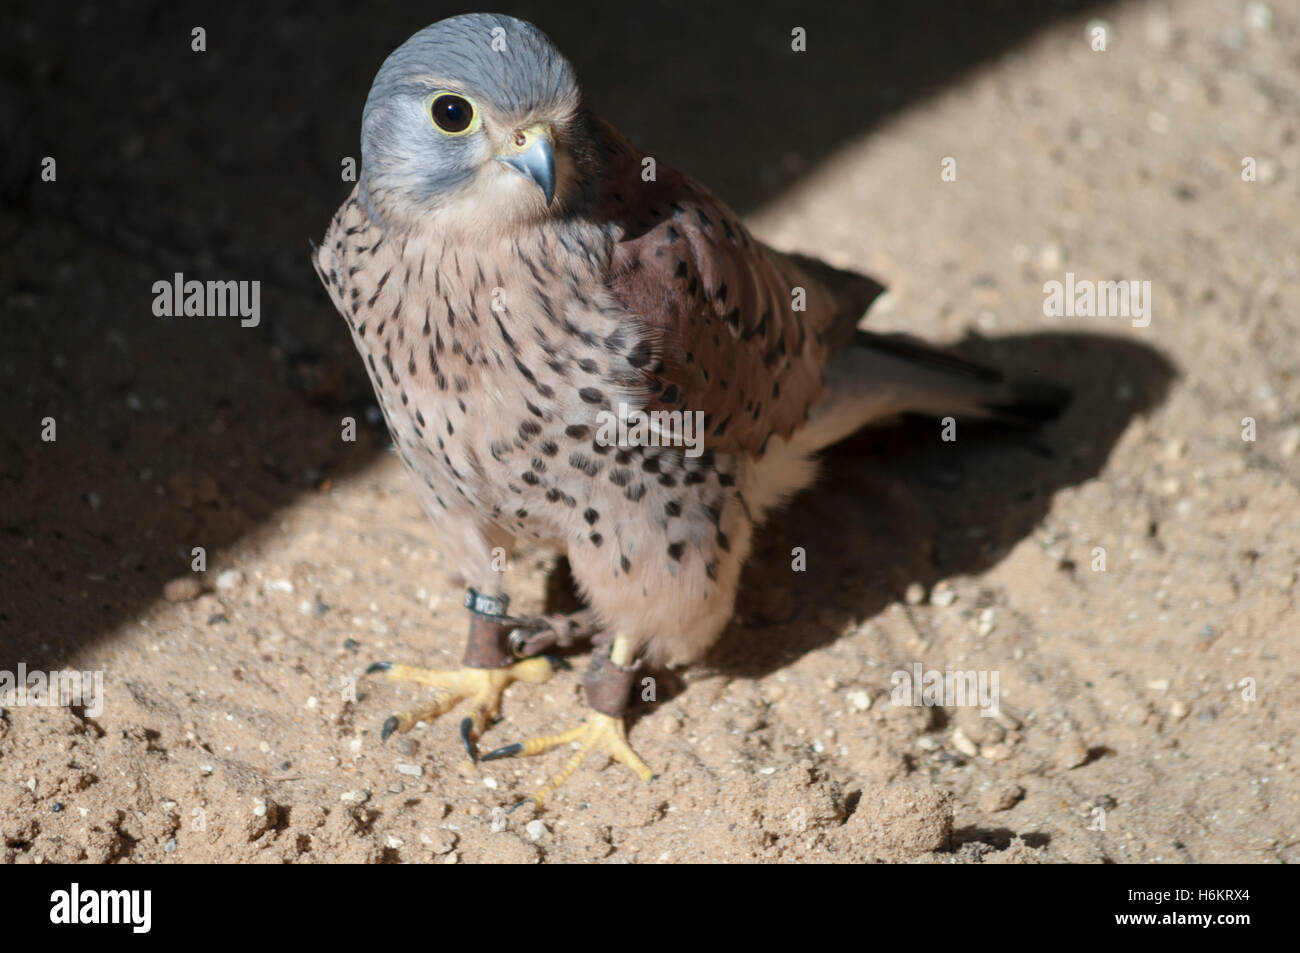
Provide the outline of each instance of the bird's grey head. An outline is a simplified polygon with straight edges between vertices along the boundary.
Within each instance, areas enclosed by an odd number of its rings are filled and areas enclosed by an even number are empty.
[[[566,193],[574,187],[588,150],[580,91],[571,67],[541,31],[524,21],[497,14],[469,14],[443,20],[416,33],[386,59],[373,83],[363,111],[361,197],[372,214],[392,225],[412,227],[435,218],[443,225],[476,223],[480,227],[542,217],[563,206]]]

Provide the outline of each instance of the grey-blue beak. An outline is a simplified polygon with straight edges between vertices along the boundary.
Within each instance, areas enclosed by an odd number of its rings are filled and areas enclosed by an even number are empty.
[[[556,180],[554,152],[549,129],[541,126],[534,126],[517,134],[525,141],[518,151],[513,151],[509,154],[497,156],[498,160],[534,183],[540,188],[548,206],[553,202]]]

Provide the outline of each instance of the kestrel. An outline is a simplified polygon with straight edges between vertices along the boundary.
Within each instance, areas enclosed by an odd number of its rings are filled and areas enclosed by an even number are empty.
[[[470,701],[460,734],[472,757],[510,682],[545,682],[554,664],[543,652],[595,636],[594,658],[585,682],[591,713],[573,730],[495,749],[484,758],[540,753],[577,741],[580,749],[534,798],[539,804],[595,749],[649,779],[652,773],[627,743],[622,717],[643,667],[691,663],[714,643],[733,614],[738,580],[756,528],[772,508],[813,481],[817,452],[870,423],[906,412],[1035,421],[1053,416],[1065,394],[1049,384],[1006,383],[999,374],[901,338],[872,336],[855,328],[882,288],[870,278],[762,245],[726,205],[689,177],[644,155],[586,108],[571,66],[538,28],[509,16],[473,14],[447,19],[419,31],[386,59],[372,84],[362,117],[362,173],[313,258],[364,359],[396,447],[447,556],[468,585],[470,633],[463,669],[439,672],[385,661],[370,668],[435,688],[431,703],[387,720],[383,738]],[[501,560],[523,539],[566,553],[587,609],[571,617],[512,618]],[[619,421],[654,421],[654,426],[612,428]]]

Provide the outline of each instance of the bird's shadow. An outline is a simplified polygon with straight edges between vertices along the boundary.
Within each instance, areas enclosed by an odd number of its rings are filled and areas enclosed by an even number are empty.
[[[836,639],[848,626],[870,619],[901,597],[912,582],[929,589],[941,579],[988,570],[1042,521],[1057,490],[1096,478],[1130,421],[1161,403],[1177,371],[1151,347],[1116,337],[1074,333],[1041,333],[990,340],[970,339],[958,348],[970,357],[1005,369],[1012,376],[1047,375],[1072,387],[1074,399],[1060,419],[1033,433],[958,422],[956,441],[943,441],[939,423],[920,419],[863,431],[826,453],[819,481],[776,513],[760,533],[741,582],[735,618],[705,661],[714,670],[731,676],[760,677]]]

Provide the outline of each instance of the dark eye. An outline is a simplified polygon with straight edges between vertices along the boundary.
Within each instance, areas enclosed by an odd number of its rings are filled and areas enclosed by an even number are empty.
[[[467,100],[460,96],[452,94],[443,94],[434,98],[431,105],[431,115],[434,123],[443,131],[449,133],[463,133],[471,124],[474,117],[473,107]]]

